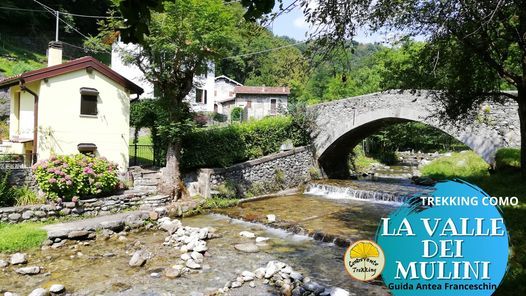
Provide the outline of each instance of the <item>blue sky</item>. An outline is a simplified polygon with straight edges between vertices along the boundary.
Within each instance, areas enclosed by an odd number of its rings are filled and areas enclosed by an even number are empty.
[[[305,33],[309,30],[309,26],[306,22],[301,9],[297,8],[290,12],[280,15],[269,28],[272,30],[275,35],[286,36],[302,41],[306,39]],[[385,42],[388,37],[386,34],[382,34],[376,33],[372,34],[365,29],[361,29],[354,40],[362,43]],[[284,8],[293,1],[291,0],[284,0]],[[276,6],[275,10],[279,9]]]

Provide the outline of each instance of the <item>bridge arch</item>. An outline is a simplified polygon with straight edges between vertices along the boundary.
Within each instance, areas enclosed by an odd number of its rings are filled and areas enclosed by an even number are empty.
[[[346,157],[354,146],[367,137],[387,126],[393,124],[413,121],[423,123],[443,131],[468,146],[488,163],[493,164],[496,151],[501,147],[520,146],[519,123],[515,105],[510,102],[503,105],[489,105],[484,107],[484,118],[489,118],[487,122],[474,120],[461,123],[447,122],[438,118],[439,107],[428,92],[413,94],[408,92],[390,91],[391,92],[378,93],[325,103],[313,106],[309,110],[314,118],[315,123],[312,135],[318,164],[326,176],[332,178],[343,178],[348,177],[349,171]]]

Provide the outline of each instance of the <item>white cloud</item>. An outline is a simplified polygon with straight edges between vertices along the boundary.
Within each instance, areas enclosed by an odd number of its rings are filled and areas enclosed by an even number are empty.
[[[294,26],[301,29],[305,29],[309,28],[309,24],[306,22],[304,17],[302,16],[298,17],[293,21]]]

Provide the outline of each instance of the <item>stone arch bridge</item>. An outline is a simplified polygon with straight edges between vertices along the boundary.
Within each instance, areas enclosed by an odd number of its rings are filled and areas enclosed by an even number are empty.
[[[376,93],[329,102],[311,106],[308,110],[314,120],[312,135],[316,159],[324,175],[330,178],[346,178],[349,173],[347,157],[353,147],[369,136],[388,125],[410,121],[421,122],[441,130],[467,145],[487,162],[493,165],[496,151],[502,147],[520,147],[520,127],[516,103],[510,100],[501,104],[489,103],[481,104],[476,119],[466,120],[459,122],[447,122],[439,118],[437,114],[441,106],[432,98],[433,94],[427,91],[421,91],[414,94],[407,91],[392,91]]]

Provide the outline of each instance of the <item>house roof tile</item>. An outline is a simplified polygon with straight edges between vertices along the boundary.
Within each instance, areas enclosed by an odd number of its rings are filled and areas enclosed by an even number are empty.
[[[286,95],[290,94],[290,88],[288,87],[275,87],[255,86],[236,86],[233,91],[237,94],[267,94],[282,95]]]
[[[83,69],[91,68],[106,76],[120,85],[129,89],[132,93],[141,94],[143,93],[143,89],[91,56],[87,56],[73,60],[57,65],[36,70],[26,72],[22,74],[6,78],[0,81],[0,87],[7,87],[15,85],[20,82],[27,83],[53,77]]]

